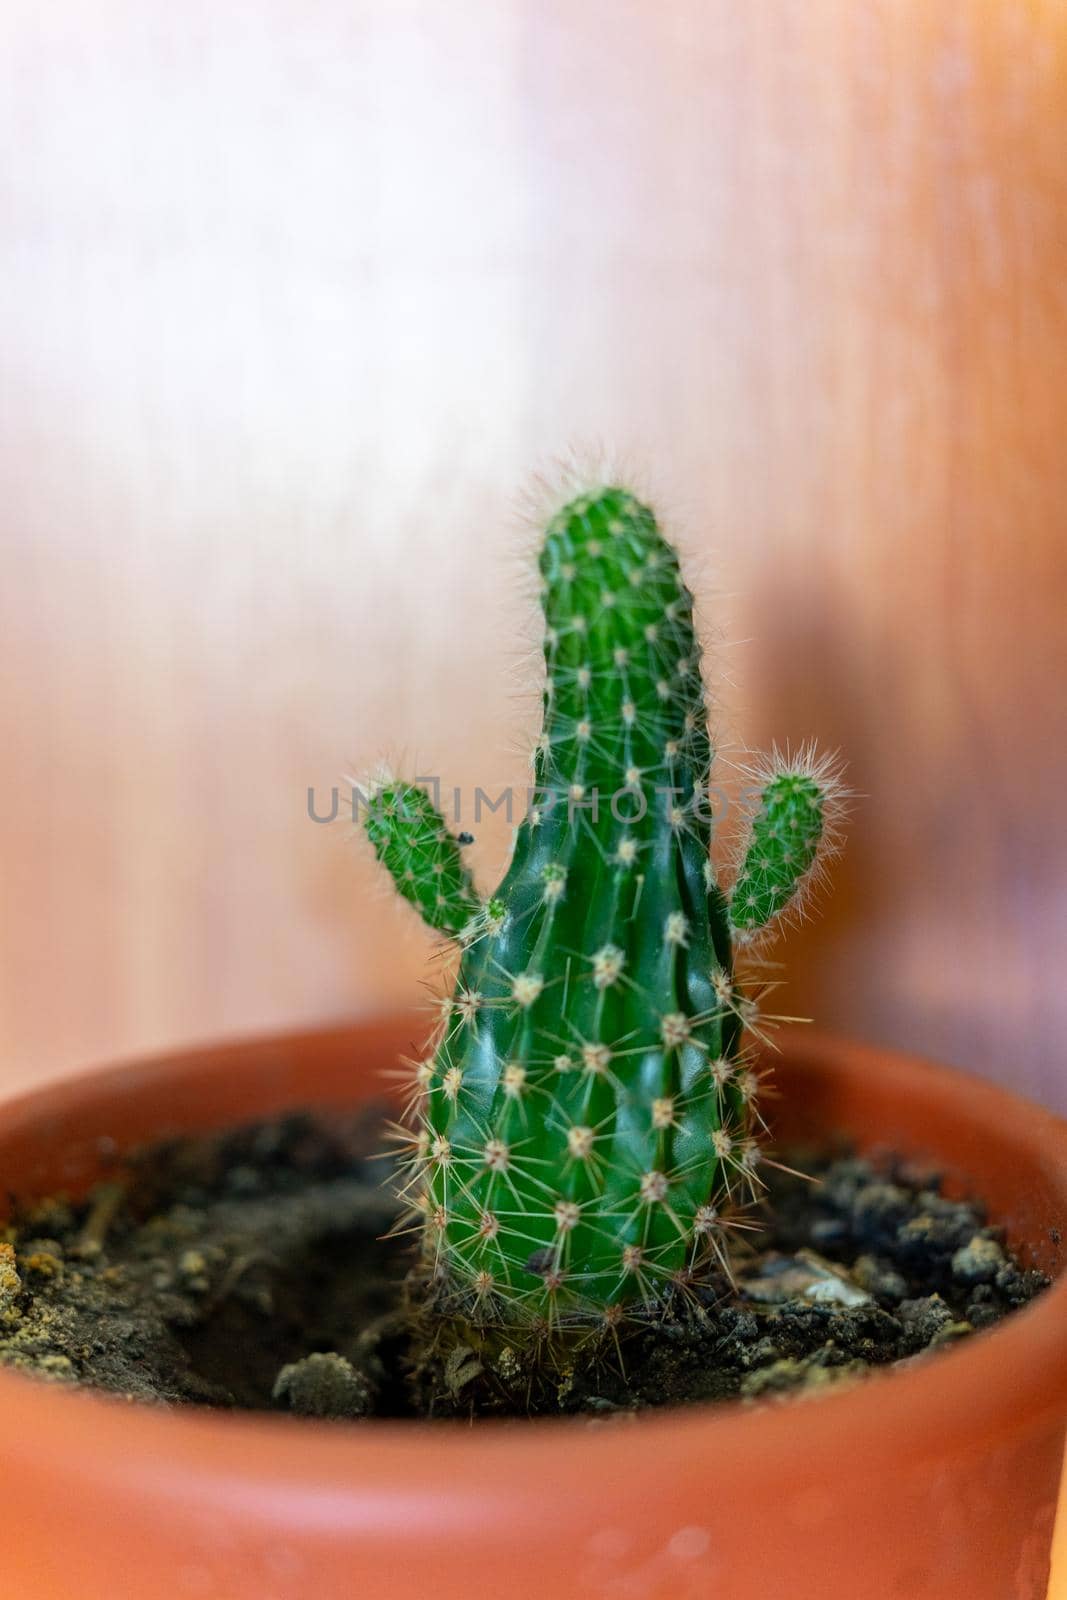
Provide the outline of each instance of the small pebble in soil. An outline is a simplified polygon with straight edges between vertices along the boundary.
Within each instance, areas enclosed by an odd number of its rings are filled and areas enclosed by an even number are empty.
[[[343,1357],[333,1352],[311,1354],[299,1361],[283,1366],[273,1386],[272,1397],[277,1405],[302,1416],[336,1420],[361,1418],[371,1410],[372,1388],[365,1375],[359,1372]]]
[[[20,1320],[19,1299],[22,1293],[22,1282],[18,1271],[14,1246],[9,1242],[2,1242],[0,1246],[0,1327],[15,1328]]]
[[[953,1276],[957,1281],[967,1284],[988,1284],[1007,1263],[1002,1248],[996,1239],[976,1234],[967,1245],[956,1250],[951,1263]]]

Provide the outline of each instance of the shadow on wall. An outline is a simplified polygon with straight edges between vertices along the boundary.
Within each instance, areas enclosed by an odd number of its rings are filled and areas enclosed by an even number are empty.
[[[768,958],[781,967],[782,988],[776,992],[774,1009],[793,1016],[813,1019],[819,1026],[881,1039],[881,1007],[873,1006],[867,953],[889,915],[886,903],[887,885],[879,879],[875,826],[878,808],[871,803],[873,775],[868,757],[869,735],[861,685],[853,658],[854,642],[833,625],[831,608],[821,617],[798,596],[798,588],[781,572],[752,596],[752,614],[775,619],[772,627],[762,630],[744,670],[745,698],[749,705],[745,732],[754,748],[765,748],[774,742],[794,749],[811,737],[823,753],[839,749],[847,763],[845,779],[855,794],[846,823],[843,853],[831,865],[829,882],[813,901],[811,914],[769,949]]]
[[[823,749],[841,748],[856,797],[842,855],[817,915],[772,953],[785,965],[781,1010],[815,1019],[820,1025],[957,1063],[1062,1106],[1065,1084],[1046,1047],[1056,1002],[1048,971],[1056,893],[1044,829],[1041,774],[1019,782],[1018,726],[978,695],[953,658],[947,627],[936,640],[899,618],[890,604],[857,608],[823,570],[816,588],[799,562],[755,574],[753,615],[774,618],[773,627],[762,628],[745,683],[757,715],[750,719],[753,744],[815,737]]]

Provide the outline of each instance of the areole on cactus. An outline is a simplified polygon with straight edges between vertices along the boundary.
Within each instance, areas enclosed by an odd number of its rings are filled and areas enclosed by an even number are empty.
[[[540,553],[546,673],[543,728],[534,755],[533,803],[518,827],[510,866],[493,895],[479,898],[454,837],[422,787],[390,778],[377,786],[365,815],[368,835],[401,894],[461,949],[458,976],[416,1077],[411,1167],[403,1191],[415,1203],[441,1289],[464,1314],[509,1326],[557,1327],[640,1315],[726,1257],[723,1230],[758,1187],[758,1073],[744,1039],[756,1007],[735,982],[732,951],[794,911],[833,843],[842,792],[834,762],[773,756],[755,777],[753,813],[731,888],[718,884],[712,864],[709,778],[713,757],[691,595],[651,509],[626,488],[609,484],[577,492],[548,520]]]

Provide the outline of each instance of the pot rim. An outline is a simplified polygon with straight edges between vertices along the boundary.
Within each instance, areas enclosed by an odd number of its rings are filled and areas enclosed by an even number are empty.
[[[378,1529],[394,1521],[405,1498],[417,1504],[424,1525],[429,1494],[454,1531],[457,1517],[486,1518],[506,1465],[509,1503],[526,1488],[542,1501],[548,1476],[561,1494],[585,1493],[599,1474],[610,1473],[617,1428],[640,1429],[642,1452],[627,1451],[628,1491],[636,1497],[657,1491],[675,1473],[728,1468],[741,1478],[772,1460],[802,1452],[805,1483],[824,1481],[847,1460],[850,1472],[877,1477],[885,1458],[935,1458],[966,1442],[973,1450],[1006,1429],[1020,1434],[1053,1414],[1067,1417],[1067,1270],[1037,1300],[957,1346],[908,1367],[880,1371],[809,1401],[749,1408],[733,1400],[590,1425],[573,1418],[463,1422],[370,1421],[357,1426],[193,1408],[158,1409],[0,1369],[0,1462],[64,1478],[84,1470],[82,1452],[69,1446],[72,1436],[91,1440],[94,1479],[115,1475],[127,1486],[133,1469],[144,1493],[246,1506],[303,1526],[367,1525]],[[882,1088],[929,1101],[965,1090],[968,1115],[985,1124],[993,1120],[1020,1149],[1027,1149],[1067,1205],[1067,1121],[999,1087],[921,1058],[804,1030],[803,1042],[790,1035],[786,1053],[819,1063],[828,1075],[878,1070]],[[94,1068],[0,1101],[3,1133],[55,1121],[59,1101],[98,1105],[136,1079],[139,1085],[164,1082],[205,1058],[328,1045],[399,1035],[403,1017],[355,1025],[260,1035]],[[309,1085],[308,1107],[324,1104]]]

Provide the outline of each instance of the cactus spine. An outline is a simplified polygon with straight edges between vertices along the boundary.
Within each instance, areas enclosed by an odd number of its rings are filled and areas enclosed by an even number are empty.
[[[718,885],[712,868],[708,781],[712,755],[691,595],[651,510],[623,487],[601,487],[574,497],[549,520],[541,551],[546,674],[543,727],[534,756],[534,801],[517,832],[511,865],[495,894],[479,902],[455,841],[423,790],[400,781],[383,784],[367,814],[370,838],[401,894],[462,947],[458,977],[417,1077],[416,1133],[409,1184],[440,1279],[459,1306],[506,1325],[546,1326],[635,1315],[724,1255],[722,1228],[758,1184],[754,1074],[741,1040],[753,1008],[734,983],[734,937],[748,940],[787,913],[830,843],[838,786],[832,770],[813,761],[778,762],[762,776],[749,838],[731,894]]]

